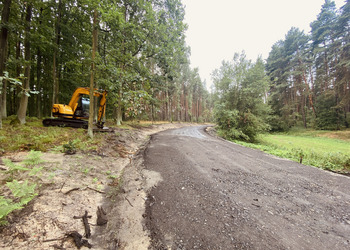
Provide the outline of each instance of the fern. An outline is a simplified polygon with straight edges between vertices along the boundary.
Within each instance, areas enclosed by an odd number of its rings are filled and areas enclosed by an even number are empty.
[[[15,210],[23,208],[20,204],[21,203],[12,203],[14,202],[10,199],[7,199],[2,196],[0,196],[0,225],[4,225],[8,222],[5,219],[8,214]]]
[[[14,197],[19,198],[21,198],[21,204],[26,204],[38,194],[36,193],[35,192],[36,184],[29,185],[27,180],[26,180],[22,183],[21,183],[16,180],[11,181],[13,182],[7,182],[7,186],[11,191]],[[22,200],[27,200],[27,198],[31,198],[28,202],[22,203]]]
[[[15,202],[11,199],[6,199],[5,197],[1,196],[0,197],[0,225],[3,225],[7,223],[6,219],[5,219],[8,214],[15,210],[21,209],[31,201],[34,197],[38,195],[35,191],[36,187],[36,184],[32,184],[30,185],[27,180],[22,183],[21,183],[16,180],[11,181],[13,182],[7,182],[6,186],[11,190],[12,194],[14,197],[19,199],[19,202]]]
[[[37,151],[31,150],[28,155],[26,159],[23,162],[25,166],[32,166],[37,165],[43,162],[45,162],[41,159],[42,153],[39,151]]]
[[[21,209],[30,202],[33,198],[37,196],[36,189],[37,184],[29,184],[27,180],[20,182],[14,179],[14,180],[5,184],[10,190],[15,200],[10,199],[0,196],[0,225],[3,225],[7,223],[6,216],[10,213],[15,210]],[[41,152],[35,151],[31,151],[28,156],[26,160],[23,162],[25,166],[34,166],[32,168],[28,168],[21,165],[13,163],[10,159],[3,159],[4,164],[8,167],[7,173],[10,173],[13,178],[14,173],[22,171],[30,171],[28,175],[36,175],[43,167],[34,167],[37,164],[41,163],[43,161],[39,158],[41,157]]]
[[[9,168],[8,171],[9,173],[13,173],[19,171],[27,171],[31,169],[29,169],[24,167],[18,164],[13,163],[11,160],[7,159],[3,159],[3,163]]]

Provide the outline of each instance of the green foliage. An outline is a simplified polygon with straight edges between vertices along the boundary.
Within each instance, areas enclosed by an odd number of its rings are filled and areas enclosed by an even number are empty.
[[[48,151],[55,149],[58,151],[63,151],[63,144],[66,144],[72,141],[76,148],[82,150],[89,150],[93,147],[99,146],[102,141],[103,135],[99,134],[95,135],[93,140],[90,140],[86,135],[86,130],[82,129],[77,129],[65,127],[66,128],[58,127],[43,127],[41,119],[26,118],[27,122],[24,126],[14,128],[9,123],[12,117],[8,117],[4,122],[3,130],[0,130],[0,148],[4,148],[5,152],[10,152],[19,150]]]
[[[36,186],[36,184],[28,184],[28,180],[25,180],[25,181],[21,183],[16,180],[11,181],[13,182],[7,182],[7,187],[11,190],[12,194],[15,198],[19,198],[20,200],[19,204],[21,205],[25,205],[30,201],[36,196],[39,195],[35,192]]]
[[[22,86],[22,82],[18,79],[9,77],[9,72],[5,71],[3,72],[3,76],[0,75],[0,94],[2,93],[3,87],[3,81],[8,81],[15,86],[17,85],[18,86]]]
[[[75,88],[88,85],[91,71],[92,35],[92,13],[97,10],[100,31],[98,35],[98,52],[95,59],[96,70],[95,75],[95,86],[108,90],[106,115],[111,117],[136,119],[145,118],[155,120],[188,120],[199,121],[202,117],[202,113],[206,110],[206,120],[211,117],[210,96],[201,80],[185,77],[190,70],[189,61],[189,50],[185,42],[185,32],[188,26],[184,23],[185,9],[181,0],[117,1],[66,0],[68,1],[30,1],[32,16],[29,30],[25,19],[27,2],[23,1],[12,1],[9,24],[8,51],[12,51],[8,56],[5,76],[0,79],[0,85],[4,79],[15,82],[18,86],[11,84],[7,89],[7,112],[11,115],[17,114],[16,105],[9,105],[17,102],[16,98],[20,92],[22,81],[29,80],[33,89],[29,93],[41,93],[28,99],[28,112],[30,116],[51,116],[53,74],[60,88],[57,98],[60,103],[68,103]],[[50,134],[39,133],[27,143],[26,150],[46,150],[41,142],[53,144],[58,140]],[[24,51],[29,44],[32,60],[24,59],[22,53],[12,53],[18,50],[18,41],[20,41]],[[28,80],[18,75],[18,69],[30,66],[32,75]],[[28,43],[23,44],[24,32],[31,33],[25,36]],[[25,143],[26,138],[21,137],[18,142]],[[176,108],[169,109],[169,105],[176,105]],[[188,113],[193,110],[192,118]],[[14,75],[17,79],[8,77]]]
[[[326,92],[325,92],[317,98],[317,104],[318,116],[316,119],[316,125],[318,129],[329,130],[335,130],[340,129],[341,125],[339,124],[343,124],[344,118],[343,112],[337,105],[335,93],[334,91],[328,91]]]
[[[7,215],[13,211],[16,210],[23,208],[19,203],[12,203],[14,202],[10,199],[6,199],[2,196],[0,196],[0,225],[4,225],[7,223],[6,218]]]
[[[34,166],[39,164],[43,162],[42,158],[41,160],[42,154],[42,152],[38,151],[31,150],[28,154],[26,158],[23,162],[24,165],[27,166]]]
[[[229,129],[237,127],[239,118],[239,114],[238,110],[229,110],[225,109],[225,105],[223,104],[217,104],[215,108],[215,117],[217,117],[216,121],[219,128],[225,130],[229,130]]]
[[[244,53],[240,55],[236,53],[232,62],[223,62],[222,67],[213,73],[214,77],[215,91],[217,102],[214,113],[218,127],[219,133],[228,139],[235,140],[254,141],[258,134],[269,129],[267,122],[269,109],[264,100],[267,92],[268,80],[264,71],[264,64],[260,57],[255,63],[251,63],[246,57]]]
[[[23,165],[13,163],[11,160],[5,158],[4,160],[3,158],[3,163],[8,167],[8,171],[7,172],[11,174],[18,173],[16,172],[23,171],[27,171],[31,169],[21,166]]]
[[[16,180],[11,181],[13,182],[7,182],[6,186],[10,189],[15,199],[14,200],[10,199],[7,199],[2,196],[0,196],[0,225],[2,225],[6,224],[6,216],[10,213],[15,210],[21,209],[26,205],[34,198],[38,195],[35,191],[36,187],[36,184],[29,184],[27,180],[21,183]]]
[[[350,126],[346,119],[350,111],[349,106],[350,98],[347,84],[350,80],[349,67],[350,55],[348,47],[350,35],[349,29],[350,25],[350,2],[348,1],[337,11],[334,1],[325,0],[317,19],[311,23],[311,34],[308,35],[296,28],[291,28],[283,40],[278,41],[272,48],[267,60],[266,69],[271,80],[269,102],[272,110],[270,124],[274,131],[284,131],[301,124],[306,128],[310,126],[319,129],[337,129]]]
[[[237,110],[230,111],[226,111],[220,112],[216,112],[215,114],[218,118],[219,134],[225,138],[231,140],[239,140],[248,141],[252,142],[255,141],[259,133],[266,131],[269,127],[265,122],[254,115],[255,114],[249,113],[239,114]]]
[[[11,181],[6,182],[6,186],[11,192],[13,198],[5,198],[4,196],[0,196],[0,224],[6,224],[6,216],[10,213],[15,210],[22,209],[26,205],[34,198],[38,195],[36,192],[37,183],[30,184],[28,180],[20,181],[14,178],[20,177],[21,172],[28,172],[29,176],[37,175],[38,172],[43,168],[36,166],[42,162],[41,158],[41,152],[31,151],[26,158],[21,164],[15,164],[11,161],[7,159],[3,159],[3,161],[8,168],[8,172],[11,176]],[[26,167],[21,166],[25,165]]]
[[[76,147],[76,143],[74,141],[70,140],[68,143],[64,144],[63,145],[63,151],[65,154],[69,154],[70,155],[75,154],[77,150]]]
[[[140,91],[130,91],[124,94],[123,99],[124,109],[125,107],[126,112],[126,116],[131,118],[133,119],[139,116],[140,115],[144,112],[151,97],[147,92],[143,90],[138,90]]]

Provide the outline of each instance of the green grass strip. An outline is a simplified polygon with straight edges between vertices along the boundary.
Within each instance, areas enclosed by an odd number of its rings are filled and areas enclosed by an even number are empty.
[[[235,142],[244,146],[261,150],[270,154],[300,162],[302,157],[302,164],[318,167],[323,169],[341,172],[350,172],[350,144],[347,140],[343,140],[324,137],[318,137],[317,133],[313,132],[313,136],[308,133],[302,133],[301,135],[281,134],[269,134],[261,135],[257,143],[249,143],[238,141]]]

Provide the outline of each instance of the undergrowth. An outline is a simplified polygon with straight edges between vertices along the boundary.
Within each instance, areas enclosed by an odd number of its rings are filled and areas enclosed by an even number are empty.
[[[42,168],[39,164],[43,162],[41,159],[41,152],[35,151],[31,151],[25,160],[18,164],[13,163],[10,159],[3,159],[6,169],[1,171],[1,184],[0,188],[2,195],[0,195],[0,225],[5,225],[7,223],[6,217],[12,212],[23,208],[33,199],[38,195],[37,191],[37,187],[39,182],[39,178]]]
[[[3,129],[0,130],[0,155],[5,153],[17,151],[27,151],[32,150],[45,152],[50,150],[63,151],[63,145],[72,141],[76,150],[95,150],[97,145],[101,144],[103,135],[96,133],[94,135],[94,139],[92,140],[88,137],[85,129],[80,129],[65,127],[43,127],[41,119],[28,117],[26,118],[27,123],[21,126],[10,125],[13,116],[3,120]]]

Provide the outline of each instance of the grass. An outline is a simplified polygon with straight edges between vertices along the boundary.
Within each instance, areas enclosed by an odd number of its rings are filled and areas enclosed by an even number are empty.
[[[92,150],[97,150],[99,146],[103,142],[104,133],[94,133],[94,139],[92,140],[88,138],[86,130],[66,127],[44,127],[42,124],[42,120],[34,117],[26,117],[26,124],[22,125],[12,125],[10,124],[14,117],[14,116],[3,120],[3,129],[0,130],[0,155],[7,152],[24,151],[28,151],[33,150],[45,152],[48,151],[59,151],[64,152],[68,146],[74,147],[74,149],[85,151]],[[161,124],[168,123],[165,121],[160,122],[142,121],[127,121],[117,128],[132,130],[139,128],[144,128],[152,126],[154,124]],[[107,120],[106,126],[111,127],[116,127],[115,123],[111,120]]]
[[[338,172],[350,172],[350,130],[340,131],[328,131],[306,130],[299,130],[293,130],[288,133],[268,134],[260,135],[257,143],[251,143],[235,142],[246,146],[258,149],[277,156],[290,159],[298,162],[302,161],[303,164],[310,165]]]
[[[46,152],[47,151],[55,149],[59,151],[63,151],[63,145],[72,141],[77,149],[82,150],[88,150],[93,149],[102,142],[103,135],[98,133],[94,133],[94,138],[92,141],[87,135],[86,130],[66,127],[45,127],[41,124],[42,120],[35,118],[26,118],[27,123],[21,126],[15,126],[10,124],[11,120],[11,117],[3,121],[3,128],[0,132],[0,153],[19,151],[26,151],[33,150]]]

